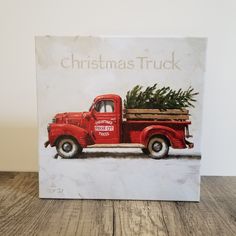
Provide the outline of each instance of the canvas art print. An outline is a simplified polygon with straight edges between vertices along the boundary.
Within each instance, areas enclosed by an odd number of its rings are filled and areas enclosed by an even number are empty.
[[[39,158],[39,194],[41,198],[105,199],[169,200],[177,201],[199,201],[200,195],[201,130],[203,87],[205,67],[206,38],[168,38],[146,37],[88,37],[84,36],[70,37],[46,37],[36,37],[37,91],[38,98]]]

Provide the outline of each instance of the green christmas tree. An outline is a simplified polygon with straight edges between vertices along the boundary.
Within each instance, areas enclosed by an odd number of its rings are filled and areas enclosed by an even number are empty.
[[[164,109],[162,110],[171,109],[180,109],[190,107],[194,107],[193,103],[196,102],[195,96],[199,94],[198,92],[194,92],[194,88],[190,87],[186,90],[179,89],[178,91],[174,90],[169,87],[164,87],[158,88],[156,83],[152,86],[150,86],[145,89],[140,85],[136,85],[132,90],[128,91],[124,100],[124,104],[126,109]]]

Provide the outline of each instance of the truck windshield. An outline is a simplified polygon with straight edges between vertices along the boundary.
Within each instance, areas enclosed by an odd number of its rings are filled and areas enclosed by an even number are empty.
[[[94,106],[94,102],[93,102],[89,109],[90,112]]]

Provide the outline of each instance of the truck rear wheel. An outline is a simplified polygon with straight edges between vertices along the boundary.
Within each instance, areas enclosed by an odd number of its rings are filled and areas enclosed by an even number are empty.
[[[148,145],[147,149],[149,153],[149,156],[155,159],[160,159],[166,157],[168,155],[169,147],[168,143],[166,139],[160,136],[161,137],[158,136],[151,138],[148,144]]]
[[[56,148],[59,155],[64,158],[72,158],[76,156],[77,155],[82,152],[82,148],[76,140],[70,137],[62,137],[57,143]]]

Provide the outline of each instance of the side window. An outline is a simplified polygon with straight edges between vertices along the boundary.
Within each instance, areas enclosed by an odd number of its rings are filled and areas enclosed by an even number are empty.
[[[112,101],[106,101],[105,110],[105,112],[114,112],[114,102]]]
[[[96,104],[95,109],[97,112],[104,113],[109,113],[114,112],[114,102],[110,100],[106,100],[108,101],[101,101]]]

